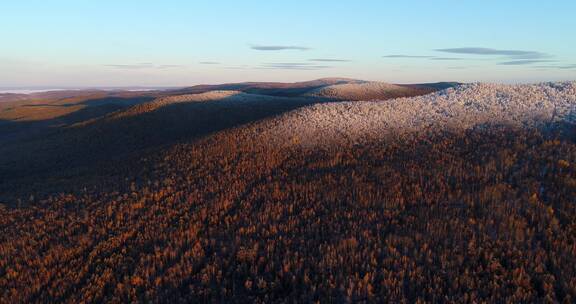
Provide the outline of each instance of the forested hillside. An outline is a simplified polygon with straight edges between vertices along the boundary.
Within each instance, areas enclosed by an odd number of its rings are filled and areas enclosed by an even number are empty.
[[[26,198],[21,207],[0,207],[0,302],[238,302],[242,303],[299,302],[391,302],[400,303],[433,302],[548,302],[573,303],[576,298],[576,130],[573,121],[573,83],[557,85],[531,86],[493,88],[494,94],[479,94],[486,86],[474,85],[417,98],[361,103],[338,103],[307,106],[275,117],[236,126],[131,158],[115,167],[115,173],[92,183],[78,185],[74,190]],[[391,107],[397,107],[399,128],[385,129],[386,124],[374,121],[374,128],[346,129],[353,122],[391,115]],[[422,104],[419,120],[405,120],[403,105]],[[429,125],[424,112],[431,110],[447,119]],[[481,114],[477,120],[469,120],[471,108]],[[534,99],[520,97],[527,92],[533,92]],[[409,128],[411,121],[423,122]]]

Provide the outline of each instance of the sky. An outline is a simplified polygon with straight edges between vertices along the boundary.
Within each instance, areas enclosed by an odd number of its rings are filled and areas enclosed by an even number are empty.
[[[111,1],[7,0],[0,2],[0,87],[181,86],[199,84],[249,81],[298,81],[329,77],[344,77],[400,83],[448,81],[471,82],[479,81],[508,83],[576,80],[576,17],[576,0],[523,1],[481,0],[325,1],[321,0],[261,1],[129,1]]]

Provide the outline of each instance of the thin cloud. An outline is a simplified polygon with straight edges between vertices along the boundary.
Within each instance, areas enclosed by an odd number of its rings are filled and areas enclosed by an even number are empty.
[[[309,59],[309,61],[318,62],[351,62],[351,60],[339,59],[321,58],[318,58],[314,59]]]
[[[302,46],[286,45],[250,45],[250,48],[254,50],[265,51],[274,51],[289,50],[293,50],[306,51],[311,49],[312,48]]]
[[[431,58],[435,57],[433,56],[428,56],[410,55],[397,54],[394,54],[390,55],[381,56],[384,58],[424,58],[422,59]]]
[[[538,63],[551,62],[555,62],[551,60],[512,60],[514,61],[509,61],[497,63],[500,65],[528,65]]]
[[[542,58],[551,57],[551,55],[544,53],[535,51],[521,50],[504,50],[488,48],[476,47],[466,47],[462,48],[452,48],[436,49],[436,51],[457,54],[477,55],[490,56],[504,56],[508,57],[512,59],[535,59]]]
[[[200,64],[207,65],[216,65],[221,64],[220,62],[212,61],[203,61],[199,62]]]

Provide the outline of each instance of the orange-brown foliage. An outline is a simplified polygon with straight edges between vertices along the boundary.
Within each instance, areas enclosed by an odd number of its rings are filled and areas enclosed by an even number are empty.
[[[573,302],[576,297],[576,143],[565,137],[554,138],[536,131],[523,131],[495,128],[411,140],[401,143],[393,141],[324,151],[282,151],[273,147],[244,144],[228,133],[194,144],[182,144],[121,173],[132,178],[115,186],[100,185],[77,192],[37,198],[31,207],[0,210],[0,302],[97,302],[102,301],[207,302],[339,302],[358,301],[381,302]]]

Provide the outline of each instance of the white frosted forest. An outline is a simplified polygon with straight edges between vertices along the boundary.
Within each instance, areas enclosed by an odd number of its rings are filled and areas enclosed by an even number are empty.
[[[564,82],[523,85],[512,85],[477,83],[463,85],[423,96],[376,101],[354,101],[316,104],[293,111],[265,122],[258,127],[263,132],[258,135],[270,139],[287,139],[287,143],[296,143],[307,146],[342,144],[352,144],[407,132],[435,132],[450,129],[467,129],[483,124],[503,124],[513,126],[537,127],[552,122],[574,122],[576,118],[576,82]]]

